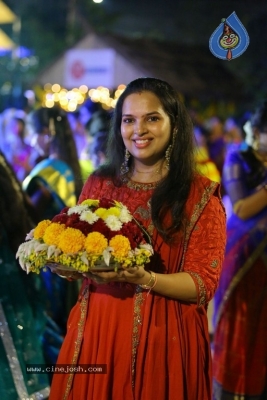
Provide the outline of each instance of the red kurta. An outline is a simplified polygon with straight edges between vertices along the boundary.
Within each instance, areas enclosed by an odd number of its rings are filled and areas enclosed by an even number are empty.
[[[148,293],[137,285],[125,283],[114,283],[98,285],[90,280],[84,280],[79,299],[69,317],[67,334],[57,364],[107,364],[107,374],[54,374],[51,391],[50,400],[68,399],[77,400],[152,400],[211,400],[211,359],[206,309],[206,305],[213,295],[217,285],[224,253],[225,239],[225,216],[218,192],[218,184],[198,176],[192,188],[187,208],[190,221],[184,238],[175,246],[169,247],[154,230],[153,234],[155,255],[148,268],[160,273],[173,273],[184,270],[190,273],[196,285],[198,293],[198,304],[183,303],[178,300],[162,296],[152,291]],[[131,181],[123,187],[115,187],[110,180],[90,177],[85,185],[80,199],[108,197],[123,202],[134,216],[141,221],[148,231],[152,232],[153,228],[150,217],[150,200],[154,184],[136,184]]]

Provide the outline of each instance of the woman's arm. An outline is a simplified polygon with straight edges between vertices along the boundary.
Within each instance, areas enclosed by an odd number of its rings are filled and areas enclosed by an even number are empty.
[[[152,290],[162,295],[188,302],[194,302],[200,305],[204,304],[212,298],[217,286],[223,260],[224,256],[226,237],[226,219],[224,211],[220,201],[217,197],[212,197],[199,219],[196,226],[191,235],[186,252],[184,260],[183,271],[173,274],[156,274],[156,283]],[[135,267],[123,271],[115,272],[92,272],[86,276],[96,280],[99,283],[107,283],[111,281],[125,281],[139,285],[148,284],[152,274],[141,267]]]
[[[233,153],[228,155],[227,159],[226,159],[223,171],[223,178],[224,186],[233,206],[233,210],[236,215],[241,219],[246,220],[254,216],[264,209],[267,205],[267,192],[264,186],[254,193],[250,194],[246,184],[247,165],[245,163],[243,159],[237,151]]]
[[[246,220],[256,215],[264,209],[267,205],[267,190],[265,186],[261,188],[258,191],[251,195],[239,200],[234,204],[233,209],[234,213],[240,218],[243,220]]]

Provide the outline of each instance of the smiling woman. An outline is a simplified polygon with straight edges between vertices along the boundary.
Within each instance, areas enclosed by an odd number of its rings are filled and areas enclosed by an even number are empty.
[[[194,167],[194,148],[192,124],[187,112],[178,99],[177,93],[168,83],[154,78],[140,78],[130,83],[119,98],[115,109],[110,133],[107,163],[95,171],[86,182],[79,199],[79,204],[88,199],[108,198],[124,203],[134,217],[149,234],[155,252],[147,265],[136,265],[117,271],[85,273],[79,300],[72,310],[68,322],[68,331],[58,359],[58,364],[86,365],[106,364],[107,374],[54,374],[50,399],[114,400],[121,399],[150,400],[154,398],[161,400],[211,400],[211,359],[207,318],[207,306],[215,291],[220,273],[225,243],[225,216],[221,202],[218,184],[198,175]]]

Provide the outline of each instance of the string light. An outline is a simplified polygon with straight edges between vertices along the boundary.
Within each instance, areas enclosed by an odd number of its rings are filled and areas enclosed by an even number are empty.
[[[114,94],[112,95],[109,89],[105,87],[101,86],[94,88],[89,89],[86,85],[82,85],[78,88],[73,88],[69,90],[60,86],[59,84],[54,84],[48,83],[43,86],[44,93],[43,100],[43,105],[47,107],[52,107],[56,104],[59,104],[65,111],[72,112],[74,111],[80,106],[89,98],[92,102],[97,102],[101,103],[102,107],[106,109],[114,108],[119,97],[124,90],[126,86],[123,84],[121,84],[114,90]]]

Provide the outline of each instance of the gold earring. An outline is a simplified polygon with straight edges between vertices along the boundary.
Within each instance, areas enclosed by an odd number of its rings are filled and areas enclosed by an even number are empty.
[[[124,160],[121,166],[120,170],[120,174],[123,175],[127,174],[129,171],[129,164],[128,166],[129,159],[131,154],[130,153],[127,149],[125,149],[125,153]]]
[[[170,159],[173,147],[174,142],[178,131],[176,128],[173,133],[172,144],[169,145],[165,153],[166,167],[169,171],[170,167]]]

